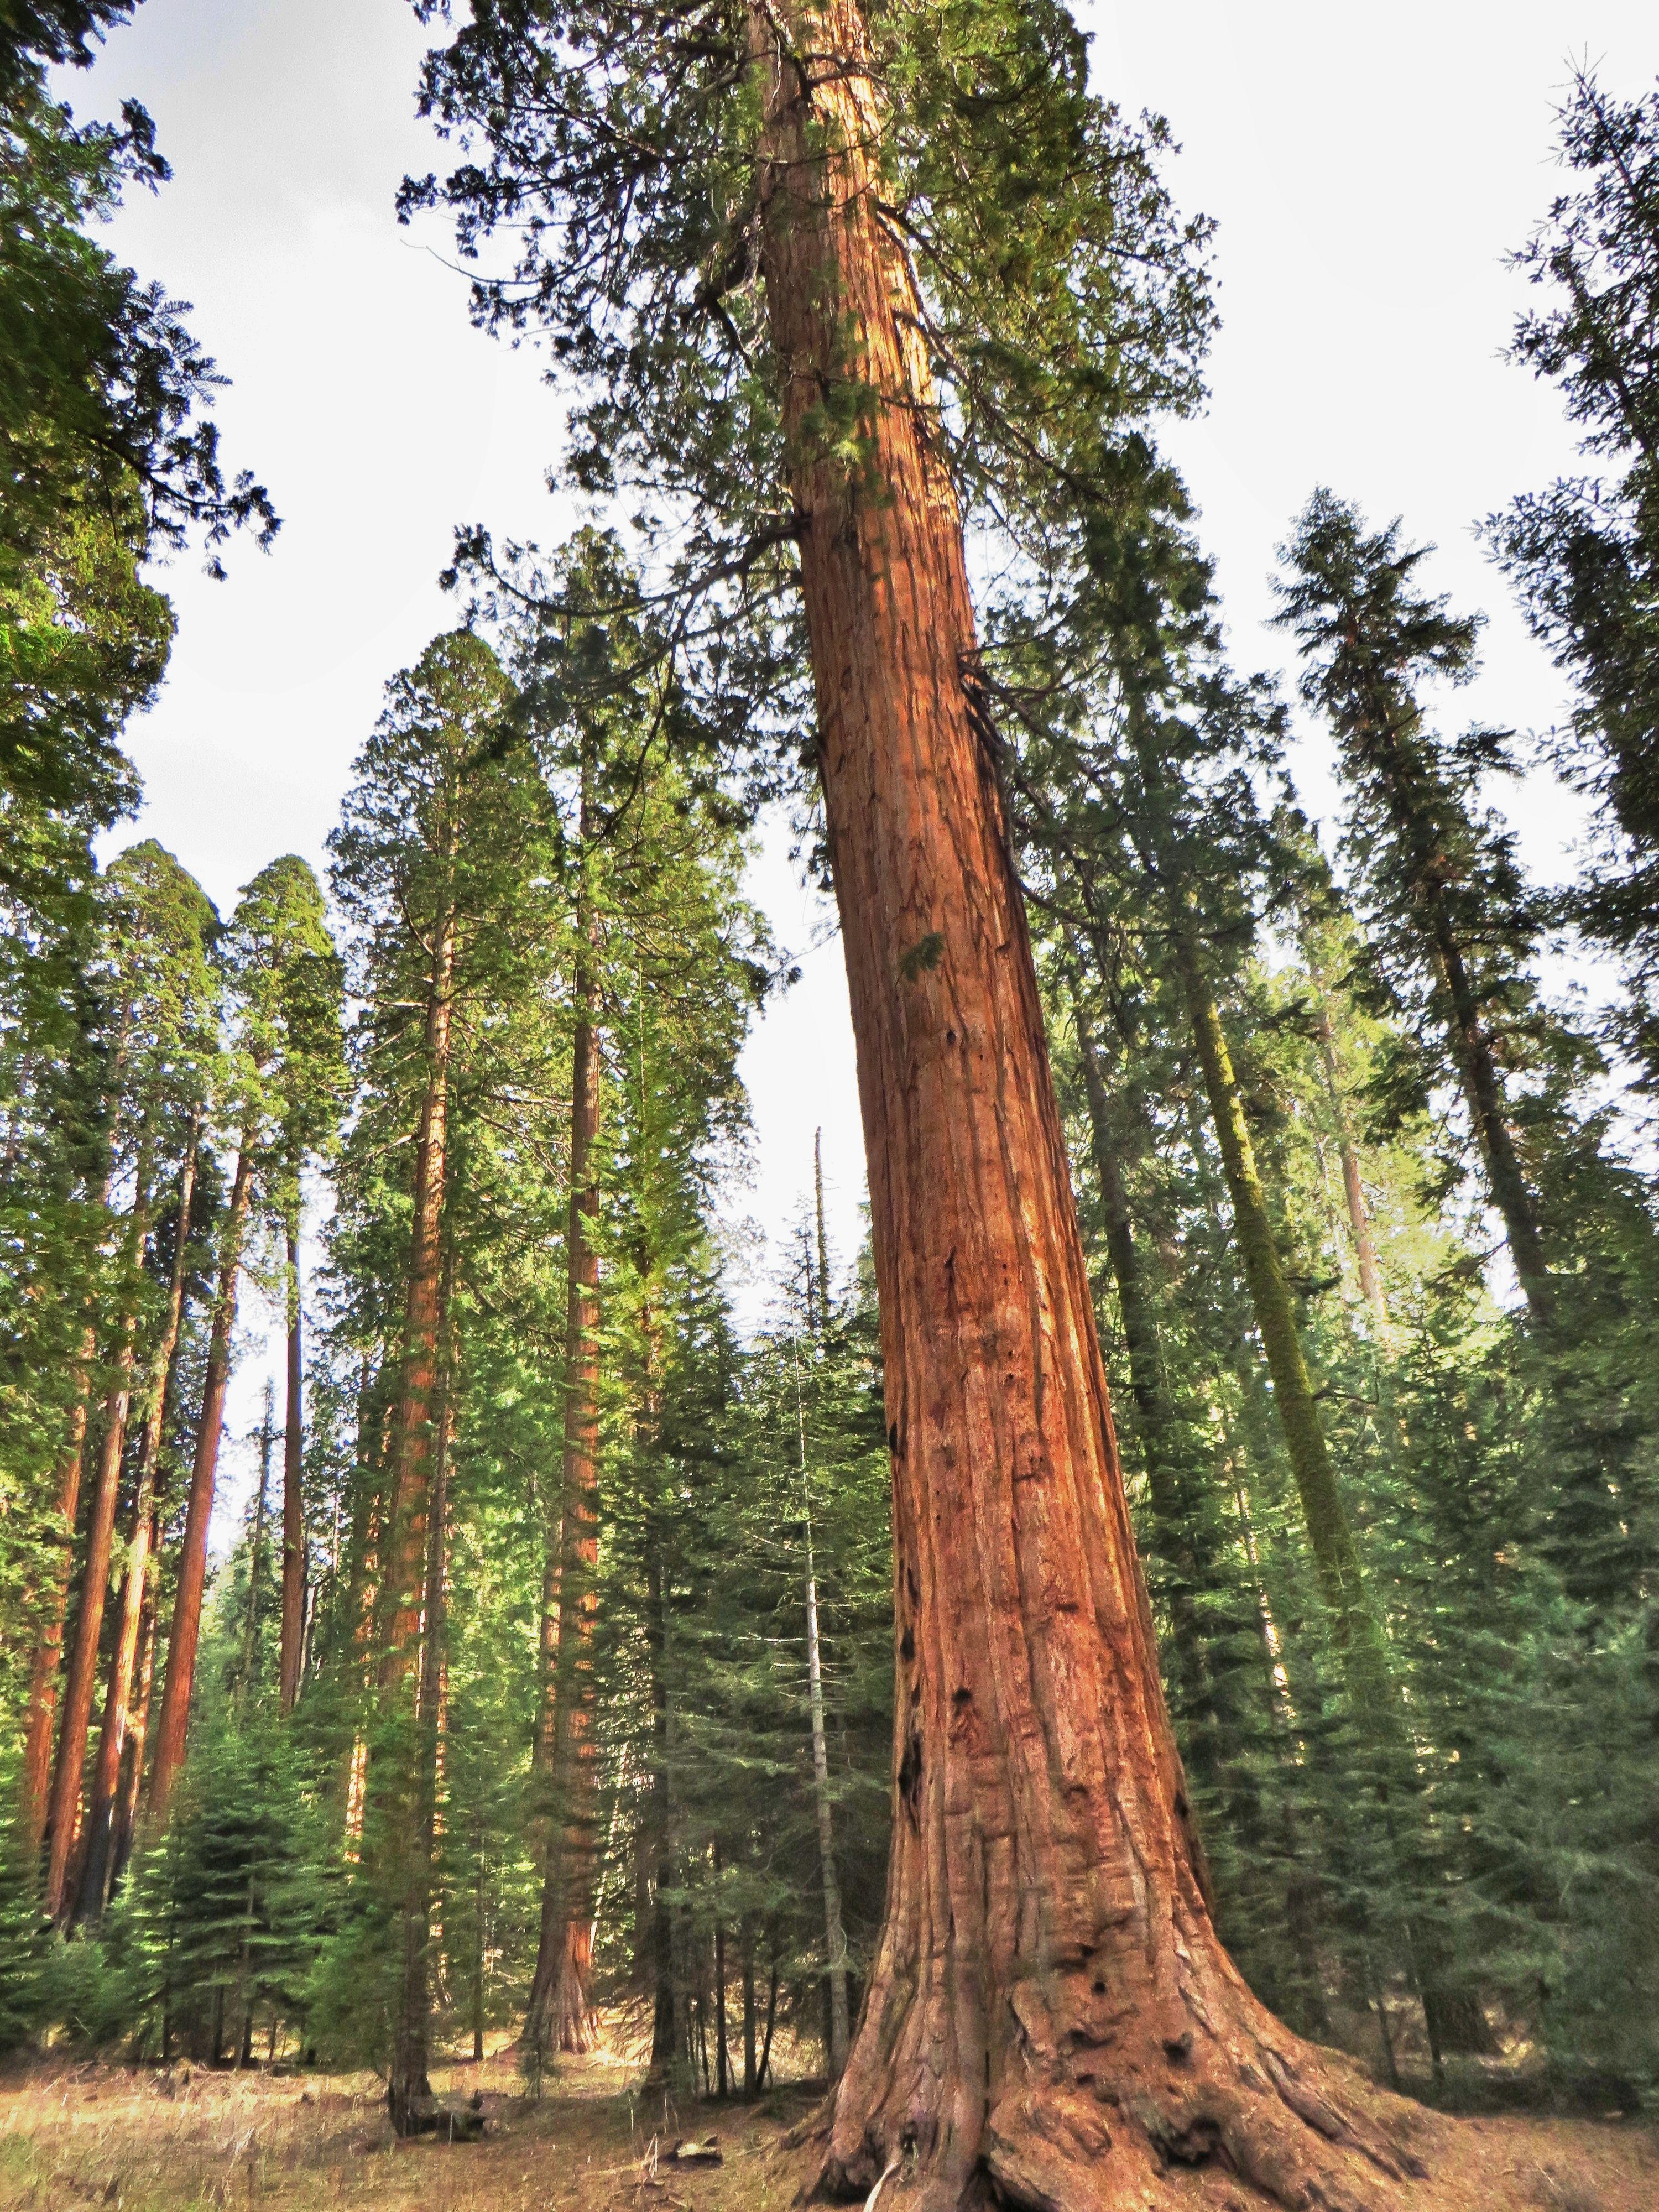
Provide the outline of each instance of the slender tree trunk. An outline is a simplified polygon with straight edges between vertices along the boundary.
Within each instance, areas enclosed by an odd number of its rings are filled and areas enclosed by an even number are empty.
[[[207,1546],[216,1483],[216,1470],[228,1382],[242,1249],[252,1186],[253,1132],[243,1130],[223,1231],[219,1286],[210,1337],[203,1398],[168,1644],[161,1705],[147,1803],[147,1816],[159,1828],[166,1818],[185,1749],[206,1572]]]
[[[483,2063],[484,2053],[485,1948],[486,1936],[486,1870],[482,1809],[474,1813],[474,1842],[475,1871],[474,1898],[475,1934],[471,1994],[472,2035],[472,2057],[475,2064]]]
[[[292,1712],[299,1694],[306,1611],[307,1559],[303,1486],[303,1368],[301,1285],[300,1269],[298,1201],[286,1231],[287,1344],[286,1348],[286,1422],[284,1437],[282,1594],[279,1671],[279,1706],[284,1716]]]
[[[775,1960],[770,1969],[768,2002],[762,2051],[757,2073],[757,2091],[763,2088],[770,2069],[779,1984],[779,1972]]]
[[[147,1578],[141,1625],[136,1695],[131,1703],[125,1734],[118,1798],[113,1817],[106,1898],[122,1877],[131,1856],[144,1772],[144,1756],[154,1677],[159,1613],[155,1574]],[[149,1555],[154,1564],[160,1539],[160,1509],[152,1515]]]
[[[787,367],[784,421],[813,670],[827,837],[845,945],[867,1158],[894,1492],[897,1722],[887,1914],[829,2135],[823,2182],[837,2193],[868,2190],[907,2145],[916,2161],[908,2204],[939,2212],[986,2184],[1024,2207],[1139,2203],[1169,2160],[1227,2160],[1245,2179],[1285,2204],[1351,2192],[1404,2163],[1361,2113],[1371,2101],[1256,2004],[1213,1935],[1196,1866],[1114,1438],[1027,932],[975,681],[976,643],[957,502],[936,439],[921,320],[876,165],[884,129],[864,17],[855,0],[788,1],[751,15],[762,94],[762,262],[775,355]],[[844,392],[861,410],[860,471],[814,441]]]
[[[46,1607],[32,1663],[20,1802],[20,1826],[27,1864],[38,1868],[47,1820],[59,1671],[73,1558],[88,1423],[91,1366],[96,1352],[96,1330],[89,1324],[84,1331],[76,1370],[68,1438],[59,1464],[54,1518],[61,1553],[48,1577]]]
[[[822,1149],[822,1127],[814,1131],[814,1178],[818,1282],[818,1303],[820,1334],[827,1333],[830,1316],[830,1299],[828,1269],[828,1253]]]
[[[115,1875],[117,1806],[131,1697],[143,1623],[155,1619],[149,1567],[157,1514],[157,1486],[168,1395],[180,1330],[188,1269],[189,1228],[198,1163],[199,1116],[193,1121],[179,1176],[174,1252],[167,1304],[149,1372],[118,1634],[110,1670],[98,1755],[91,1791],[76,1917],[79,1920],[98,1923],[107,1903]]]
[[[1200,1559],[1193,1538],[1196,1508],[1176,1462],[1174,1426],[1154,1317],[1118,1156],[1112,1107],[1073,951],[1072,981],[1073,1008],[1109,1258],[1118,1293],[1129,1373],[1155,1527],[1169,1575],[1168,1597],[1176,1649],[1171,1657],[1188,1717],[1188,1747],[1194,1776],[1201,1787],[1219,1795],[1231,1715],[1224,1717],[1209,1664],[1205,1629],[1194,1600],[1197,1590],[1217,1581],[1212,1561]],[[1206,1865],[1194,1839],[1194,1870],[1212,1905]]]
[[[1506,1110],[1502,1081],[1457,939],[1435,895],[1432,898],[1432,952],[1452,1011],[1452,1042],[1474,1134],[1485,1164],[1492,1201],[1503,1221],[1512,1261],[1533,1321],[1542,1330],[1548,1330],[1554,1316],[1554,1299],[1537,1212],[1520,1166]]]
[[[1402,1870],[1422,1880],[1427,1872],[1420,1814],[1412,1804],[1419,1784],[1404,1707],[1393,1676],[1386,1632],[1369,1596],[1357,1544],[1330,1457],[1305,1361],[1289,1286],[1278,1253],[1222,1024],[1189,926],[1178,912],[1171,926],[1173,944],[1234,1213],[1235,1236],[1262,1341],[1316,1568],[1348,1693],[1376,1766],[1379,1816]],[[1471,1992],[1455,1988],[1443,1945],[1435,1931],[1410,1917],[1401,1929],[1419,1989],[1437,2075],[1442,2047],[1479,2048],[1480,2009]]]
[[[745,1916],[743,1926],[741,1972],[742,1978],[744,2069],[743,2094],[745,2100],[752,2100],[757,2092],[756,1994],[753,1916]]]
[[[400,2084],[402,2119],[394,2118],[403,2132],[410,2100],[428,2094],[434,1859],[436,1844],[443,1694],[443,1661],[447,1556],[447,1479],[454,1389],[453,1346],[447,1342],[432,1458],[421,1661],[416,1719],[416,1765],[410,1876],[403,1919],[403,1972],[399,2018],[390,2075]],[[447,1276],[443,1290],[444,1328],[449,1333],[450,1285]]]
[[[1341,1085],[1330,1014],[1317,978],[1315,1030],[1328,1097],[1336,1131],[1349,1227],[1355,1251],[1362,1294],[1380,1331],[1387,1328],[1386,1301],[1362,1181],[1358,1153]]]
[[[248,1585],[238,1695],[244,1698],[252,1686],[258,1660],[258,1597],[263,1577],[271,1461],[275,1440],[273,1389],[267,1380],[263,1420],[259,1435],[260,1452],[258,1481],[250,1548]]]
[[[61,1528],[62,1554],[48,1577],[46,1607],[32,1665],[20,1794],[20,1825],[28,1866],[39,1870],[48,1816],[58,1684],[90,1407],[91,1372],[97,1349],[97,1321],[88,1316],[72,1371],[70,1418],[64,1450],[59,1462],[56,1516]],[[131,1004],[123,1004],[112,1062],[109,1106],[112,1127],[118,1117],[132,1012]],[[112,1139],[106,1146],[96,1210],[100,1216],[107,1210],[113,1182]]]
[[[1304,1354],[1291,1290],[1277,1247],[1224,1032],[1191,928],[1179,913],[1172,921],[1173,949],[1218,1145],[1234,1219],[1235,1237],[1273,1386],[1275,1408],[1283,1431],[1323,1598],[1355,1707],[1385,1742],[1401,1740],[1384,1632],[1370,1604],[1357,1544],[1332,1463]]]
[[[598,946],[585,887],[578,921],[577,1018],[574,1051],[562,1504],[556,1695],[550,1778],[552,1832],[544,1880],[538,1952],[527,2011],[527,2034],[552,2049],[579,2053],[599,2047],[599,2023],[586,1991],[591,1969],[597,1858],[597,1744],[594,1735],[593,1639],[598,1605],[598,1254],[592,1240],[599,1205],[597,1143],[600,1110]],[[581,835],[586,843],[587,811],[585,793]]]
[[[721,2100],[727,2099],[731,2087],[727,2024],[726,1928],[720,1907],[720,1853],[715,1846],[714,1869],[715,1881],[714,1967],[715,1993],[717,2094]]]
[[[387,2081],[388,2110],[395,2130],[406,2133],[414,2106],[428,2097],[425,1919],[429,1909],[429,1844],[422,1853],[418,1686],[410,1681],[421,1646],[421,1621],[429,1566],[431,1496],[441,1407],[441,1346],[444,1317],[443,1216],[447,1180],[447,1118],[457,917],[450,907],[434,934],[425,1028],[425,1079],[416,1152],[402,1388],[393,1428],[383,1601],[385,1626],[379,1672],[383,1718],[394,1735],[413,1718],[416,1739],[392,1746],[393,1764],[408,1771],[368,1779],[378,1816],[374,1842],[404,1929],[404,1986]]]
[[[806,1517],[805,1622],[811,1735],[826,1941],[826,2052],[831,2080],[839,2079],[847,2063],[850,2028],[848,1994],[847,1949],[834,1845],[833,1820],[827,1753],[817,1597],[799,1364],[795,1373],[800,1472]]]
[[[648,1853],[648,1963],[654,2003],[649,2078],[657,2081],[672,2069],[679,2048],[672,1929],[665,1894],[671,1878],[672,1826],[670,1795],[666,1596],[659,1513],[653,1510],[647,1521],[646,1534],[647,1611],[646,1636],[652,1700],[652,1764],[646,1847]]]
[[[65,1916],[74,1899],[69,1877],[71,1852],[77,1838],[82,1784],[92,1707],[94,1703],[134,1366],[138,1284],[147,1226],[150,1152],[147,1142],[141,1142],[133,1204],[126,1231],[113,1380],[105,1397],[97,1480],[88,1534],[76,1626],[66,1679],[48,1822],[46,1910],[54,1918]]]
[[[829,1994],[828,2060],[832,2078],[839,2078],[846,2064],[849,2037],[846,1943],[834,1845],[819,1643],[817,1584],[809,1532],[805,1607],[811,1724],[815,1795],[826,1939],[826,1970]]]

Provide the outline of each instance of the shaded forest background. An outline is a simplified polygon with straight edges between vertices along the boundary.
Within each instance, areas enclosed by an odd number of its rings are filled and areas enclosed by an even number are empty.
[[[596,2036],[602,2004],[656,2066],[718,2094],[753,2092],[781,2028],[839,2066],[879,1927],[895,1788],[887,1443],[872,1283],[866,1256],[829,1249],[820,1204],[795,1224],[768,1326],[739,1334],[714,1199],[744,1141],[736,1063],[750,1022],[788,983],[743,871],[757,807],[792,806],[805,866],[823,867],[787,528],[756,526],[743,564],[626,512],[605,445],[616,372],[572,465],[596,520],[545,554],[471,537],[457,548],[457,625],[392,678],[365,735],[324,883],[289,855],[221,915],[171,854],[144,842],[99,860],[138,799],[120,733],[162,681],[172,622],[147,564],[276,517],[252,477],[226,475],[206,410],[216,373],[160,289],[97,242],[98,216],[125,190],[165,180],[146,118],[77,125],[46,88],[57,63],[130,9],[51,0],[0,25],[0,2034],[219,2060],[310,2052],[418,2084],[427,2051],[513,2035],[531,2076]],[[1206,232],[1176,216],[1160,132],[1120,135],[1112,218],[1158,276],[1114,306],[1140,348],[1128,427],[1089,458],[1096,496],[1016,528],[990,485],[977,516],[988,647],[974,674],[1038,943],[1049,1034],[1098,1312],[1180,1744],[1223,1936],[1254,1987],[1300,2029],[1454,2097],[1542,2091],[1633,2106],[1659,2065],[1656,963],[1659,102],[1607,100],[1587,76],[1560,118],[1561,196],[1517,246],[1539,294],[1515,366],[1552,379],[1583,433],[1586,475],[1517,497],[1483,526],[1495,565],[1576,688],[1569,727],[1520,733],[1464,727],[1480,614],[1439,598],[1408,521],[1364,516],[1335,489],[1285,520],[1281,619],[1300,653],[1301,703],[1336,742],[1343,814],[1322,848],[1286,769],[1289,704],[1230,664],[1184,489],[1158,453],[1159,416],[1197,404]],[[258,1478],[238,1540],[210,1563],[209,1537],[240,1287],[251,1276],[287,1311],[286,1392],[267,1403]],[[1545,759],[1589,795],[1598,823],[1578,882],[1546,897],[1520,867],[1504,782]],[[489,179],[407,188],[455,208],[465,237],[504,218],[490,194],[518,157],[504,131]],[[454,122],[478,96],[459,63],[434,62],[428,98]],[[502,323],[535,323],[534,290],[484,300]],[[710,432],[687,471],[745,468]],[[939,957],[933,940],[894,949],[914,975]]]

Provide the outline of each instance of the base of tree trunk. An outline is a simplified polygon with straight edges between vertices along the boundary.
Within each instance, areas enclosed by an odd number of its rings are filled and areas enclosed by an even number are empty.
[[[1203,1972],[1183,1944],[1181,1983],[1159,2002],[1105,1979],[1097,1960],[1081,1960],[1018,1983],[994,2002],[988,1986],[963,1987],[963,1960],[902,1986],[896,1978],[873,1986],[846,2072],[826,2115],[828,2140],[814,2194],[836,2200],[864,2197],[896,2160],[904,2212],[949,2212],[991,2202],[1033,2212],[1144,2212],[1161,2176],[1182,2172],[1182,2203],[1236,2208],[1262,2200],[1304,2212],[1380,2212],[1415,2201],[1409,2185],[1429,2173],[1417,2147],[1430,2146],[1440,2123],[1423,2108],[1375,2087],[1340,2056],[1295,2039],[1255,2001],[1218,1949]]]
[[[481,2140],[486,2129],[483,2111],[476,2107],[459,2107],[445,2105],[429,2095],[408,2099],[401,2106],[401,2119],[396,2112],[393,2115],[394,2130],[404,2138],[430,2134],[447,2142],[469,2142]]]
[[[538,2043],[544,2051],[581,2056],[605,2048],[599,2019],[586,1993],[592,1969],[592,1926],[567,1923],[552,1954],[557,1960],[556,1969],[544,1980],[539,1962],[537,1980],[532,1988],[524,2041]],[[548,1979],[551,1984],[551,1996],[546,1994]]]

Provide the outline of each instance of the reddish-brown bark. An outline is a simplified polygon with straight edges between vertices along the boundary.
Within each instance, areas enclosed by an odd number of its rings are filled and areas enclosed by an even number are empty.
[[[441,1774],[445,1673],[443,1631],[447,1550],[447,1471],[453,1412],[453,1352],[445,1359],[435,1421],[429,1487],[429,1529],[423,1601],[422,1637],[417,1698],[410,1863],[403,1921],[403,1983],[391,2081],[401,2084],[403,2127],[410,2099],[429,2094],[430,1963],[434,1852]],[[446,1332],[450,1308],[449,1283],[447,1275],[441,1298]]]
[[[131,1705],[123,1753],[123,1765],[111,1848],[110,1887],[118,1881],[130,1856],[144,1773],[145,1751],[157,1638],[158,1611],[155,1574],[147,1581],[140,1634],[136,1691]],[[150,1560],[155,1562],[161,1539],[160,1510],[153,1518],[150,1539]]]
[[[599,1126],[601,1060],[598,1028],[597,957],[586,910],[578,923],[586,941],[577,975],[578,1018],[574,1045],[562,1503],[555,1695],[550,1775],[552,1820],[536,1966],[527,2010],[526,2035],[552,2049],[580,2053],[599,2047],[599,2023],[589,1997],[598,1859],[597,1747],[594,1732],[593,1634],[597,1620],[599,1383],[598,1316],[599,1260],[592,1233],[599,1202],[595,1149]]]
[[[177,1235],[167,1310],[151,1366],[117,1646],[112,1659],[98,1755],[89,1798],[75,1917],[94,1921],[102,1915],[112,1879],[115,1813],[130,1698],[146,1602],[150,1550],[155,1518],[156,1489],[169,1380],[178,1342],[188,1268],[189,1224],[198,1161],[194,1131],[179,1177]]]
[[[829,2130],[822,2182],[833,2193],[866,2191],[893,2160],[915,2157],[907,2205],[951,2209],[987,2190],[1024,2207],[1139,2208],[1170,2163],[1195,2169],[1188,2202],[1236,2201],[1241,2180],[1287,2206],[1392,2203],[1411,2164],[1370,2090],[1286,2033],[1252,1997],[1215,1936],[1203,1899],[1118,1461],[1026,929],[999,793],[971,697],[976,641],[957,504],[930,429],[932,401],[905,257],[881,215],[872,155],[883,121],[857,0],[790,3],[753,16],[765,88],[763,277],[786,395],[829,847],[844,937],[867,1155],[893,1476],[897,1656],[893,1833],[885,1923]],[[808,416],[832,380],[863,386],[866,473],[812,448]]]
[[[69,1903],[70,1856],[80,1833],[80,1800],[91,1712],[94,1703],[135,1358],[137,1284],[147,1225],[150,1154],[141,1147],[135,1196],[125,1239],[122,1294],[112,1381],[106,1394],[96,1483],[86,1540],[79,1607],[65,1684],[47,1827],[46,1912],[56,1918]]]
[[[379,1673],[381,1688],[392,1690],[405,1678],[417,1656],[427,1554],[428,1514],[438,1387],[442,1276],[441,1231],[447,1165],[447,1115],[456,921],[451,910],[435,933],[425,1024],[425,1083],[418,1129],[401,1388],[394,1419],[384,1589],[385,1619]]]
[[[61,1555],[49,1576],[45,1608],[32,1665],[20,1801],[20,1827],[27,1864],[38,1863],[46,1824],[59,1674],[88,1423],[90,1367],[96,1351],[95,1330],[89,1325],[84,1332],[75,1375],[69,1434],[60,1463],[54,1517]]]
[[[286,1424],[284,1438],[282,1589],[279,1669],[279,1707],[284,1714],[291,1712],[298,1697],[306,1604],[306,1562],[303,1486],[303,1386],[302,1320],[297,1221],[290,1221],[287,1233],[287,1270]]]
[[[218,1293],[210,1330],[204,1390],[169,1637],[161,1706],[147,1802],[148,1816],[159,1826],[164,1820],[185,1754],[206,1571],[207,1543],[216,1484],[216,1469],[228,1387],[243,1241],[252,1176],[252,1133],[243,1132],[223,1231]]]

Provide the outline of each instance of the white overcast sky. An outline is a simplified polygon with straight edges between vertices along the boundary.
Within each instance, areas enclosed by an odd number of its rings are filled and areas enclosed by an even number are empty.
[[[381,684],[454,615],[435,583],[457,522],[549,538],[562,528],[542,478],[557,448],[557,413],[535,362],[472,331],[442,230],[399,230],[392,202],[400,175],[443,161],[412,104],[423,33],[404,0],[147,0],[88,76],[66,75],[63,89],[83,116],[141,98],[176,174],[157,198],[138,198],[113,226],[115,249],[194,306],[190,323],[233,382],[218,405],[228,459],[259,473],[284,520],[272,554],[232,547],[228,584],[209,584],[188,559],[167,572],[180,632],[162,699],[130,732],[148,797],[132,834],[159,836],[228,908],[240,884],[277,853],[297,850],[319,863],[354,754],[376,715]],[[1469,712],[1523,728],[1549,724],[1560,691],[1472,538],[1474,520],[1573,463],[1556,395],[1499,358],[1526,288],[1504,266],[1557,190],[1552,112],[1574,60],[1588,56],[1612,91],[1638,93],[1659,72],[1659,12],[1650,0],[1404,0],[1386,8],[1291,0],[1170,0],[1088,5],[1096,85],[1127,108],[1164,112],[1183,149],[1170,173],[1180,204],[1217,217],[1221,313],[1208,416],[1175,440],[1218,562],[1237,659],[1255,667],[1282,662],[1266,578],[1290,517],[1321,481],[1437,544],[1440,585],[1489,612],[1488,673]],[[783,942],[805,957],[804,981],[762,1024],[744,1060],[758,1133],[754,1181],[733,1207],[776,1233],[806,1191],[813,1128],[821,1123],[839,1249],[852,1257],[864,1173],[844,981],[822,906],[797,888],[781,850],[766,853],[754,878]],[[1577,816],[1556,787],[1537,780],[1508,797],[1534,866],[1559,871]],[[1330,811],[1322,747],[1310,738],[1297,768],[1309,806]],[[258,1353],[248,1358],[234,1419],[244,1432],[255,1419]]]

